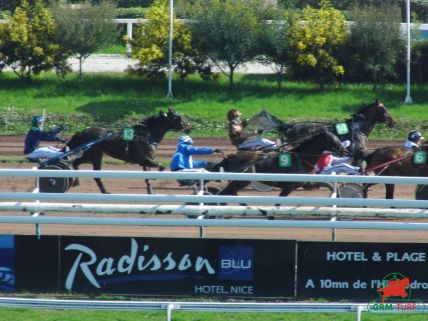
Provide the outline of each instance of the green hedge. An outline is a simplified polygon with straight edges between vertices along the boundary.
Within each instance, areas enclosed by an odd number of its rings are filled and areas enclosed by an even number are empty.
[[[117,11],[117,18],[144,18],[145,14],[146,8],[138,7],[134,7],[130,8],[118,8]]]

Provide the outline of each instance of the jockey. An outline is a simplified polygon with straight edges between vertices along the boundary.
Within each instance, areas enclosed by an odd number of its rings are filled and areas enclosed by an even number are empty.
[[[338,157],[334,156],[332,152],[325,150],[318,160],[315,166],[315,170],[316,174],[332,174],[332,172],[339,174],[344,173],[354,175],[358,175],[361,171],[360,167],[349,165],[352,161],[352,157]],[[348,140],[342,141],[342,146],[346,148],[349,147],[350,143]]]
[[[408,137],[406,141],[403,146],[408,149],[411,149],[416,150],[420,148],[420,144],[421,145],[424,138],[420,132],[415,130],[411,130],[413,131],[409,132]]]
[[[39,147],[40,141],[47,141],[52,142],[54,141],[64,143],[65,140],[56,136],[65,128],[61,126],[49,131],[44,131],[41,127],[45,119],[43,116],[34,116],[31,121],[31,128],[28,132],[25,138],[25,145],[23,153],[27,159],[33,162],[37,162],[40,159],[47,159],[55,157],[63,154],[59,149],[51,146],[45,147]]]
[[[170,167],[171,171],[176,171],[191,170],[197,168],[202,168],[206,167],[211,164],[206,161],[193,161],[192,155],[210,155],[214,153],[221,153],[223,152],[219,149],[207,147],[192,147],[193,139],[189,136],[182,136],[178,139],[176,151],[172,157]]]
[[[263,138],[249,139],[251,136],[259,134],[263,131],[257,130],[253,133],[244,131],[248,124],[248,120],[241,120],[241,114],[239,110],[235,109],[228,110],[227,116],[229,123],[228,127],[229,133],[229,137],[231,141],[232,145],[236,146],[240,150],[262,149],[269,150],[273,150],[278,147],[276,143],[268,139]]]
[[[231,141],[232,145],[236,146],[237,147],[248,139],[251,135],[251,134],[243,130],[247,127],[248,123],[246,119],[242,120],[241,119],[241,114],[239,110],[235,109],[232,109],[228,111],[227,116],[229,123],[229,137]]]

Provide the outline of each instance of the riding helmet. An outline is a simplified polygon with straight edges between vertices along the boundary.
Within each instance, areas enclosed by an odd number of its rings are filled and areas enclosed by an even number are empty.
[[[187,136],[182,136],[178,139],[178,143],[181,144],[189,144],[189,145],[193,144],[193,141],[191,137],[186,135]]]
[[[33,127],[38,127],[39,124],[43,123],[44,119],[44,117],[42,116],[34,116],[33,118],[32,116],[31,125]]]
[[[423,139],[425,138],[421,136],[423,135],[418,131],[414,130],[410,132],[408,136],[408,140],[414,142],[416,142],[422,139]]]

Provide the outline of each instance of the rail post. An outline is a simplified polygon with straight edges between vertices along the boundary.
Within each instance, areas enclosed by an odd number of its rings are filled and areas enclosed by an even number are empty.
[[[362,311],[363,311],[363,307],[362,305],[358,305],[356,311],[356,321],[361,321]]]
[[[172,304],[174,303],[169,303],[167,306],[167,321],[171,321],[172,319],[172,311],[175,309],[177,309],[181,307],[178,305]]]
[[[335,181],[333,184],[333,193],[331,194],[331,198],[337,198],[338,188],[337,184]],[[332,240],[333,242],[336,241],[336,229],[333,228],[332,231]],[[330,220],[332,221],[336,221],[337,219],[337,217],[334,217]],[[336,175],[336,172],[332,172],[331,175]],[[331,207],[335,208],[338,206],[334,205]]]
[[[39,223],[36,223],[35,226],[35,232],[38,240],[39,239],[41,238],[41,227]],[[36,185],[32,193],[40,193],[39,181],[39,177],[36,177],[35,184]],[[39,215],[43,215],[43,212],[34,212],[30,215],[32,215],[32,217],[38,217]],[[35,204],[39,204],[40,202],[39,200],[35,200]],[[32,170],[38,170],[38,168],[36,167],[32,167]]]

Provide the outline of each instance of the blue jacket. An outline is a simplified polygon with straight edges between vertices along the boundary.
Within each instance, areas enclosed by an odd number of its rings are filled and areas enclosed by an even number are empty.
[[[209,155],[214,153],[215,149],[207,147],[193,147],[187,144],[178,144],[176,151],[172,157],[170,167],[171,171],[176,171],[186,169],[196,168],[200,168],[204,167],[209,163],[206,161],[193,161],[191,155]]]
[[[59,141],[63,142],[64,140],[58,137],[56,137],[57,134],[61,132],[62,128],[58,128],[48,131],[44,131],[38,128],[34,127],[32,127],[28,132],[25,139],[24,154],[24,155],[28,154],[32,152],[36,149],[39,148],[39,145],[41,141]]]

